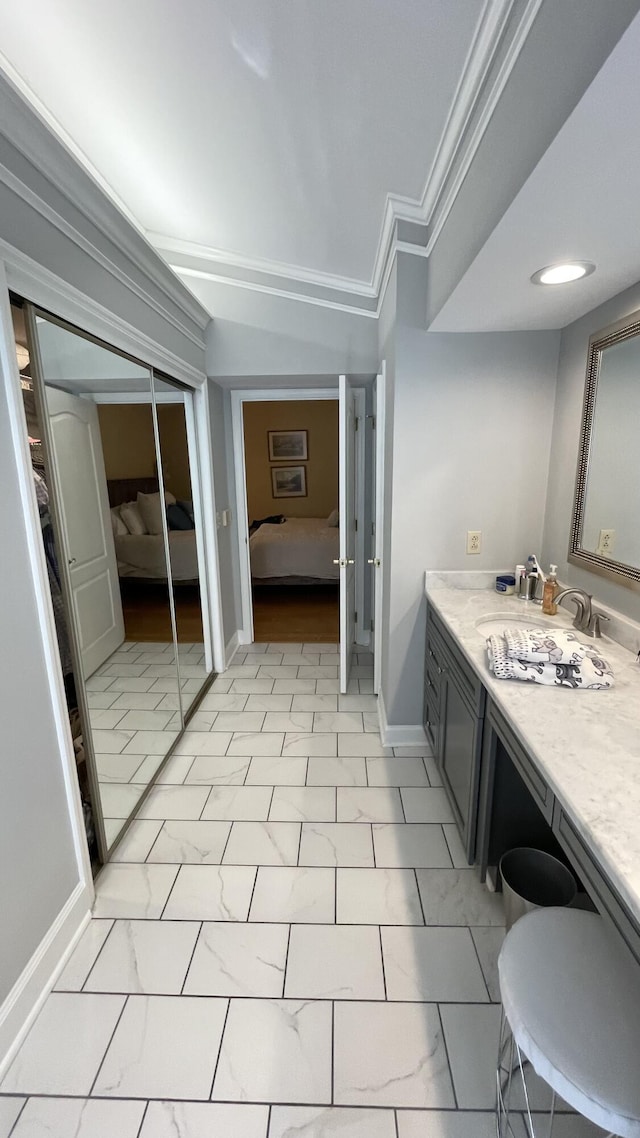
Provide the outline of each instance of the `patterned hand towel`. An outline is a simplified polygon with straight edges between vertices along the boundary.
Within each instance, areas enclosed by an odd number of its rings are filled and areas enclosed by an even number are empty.
[[[540,661],[517,660],[508,655],[505,638],[493,635],[487,641],[490,669],[498,679],[522,680],[549,686],[563,686],[578,689],[598,689],[611,688],[615,681],[610,667],[607,661],[597,655],[594,650],[586,649],[586,654],[578,663],[562,664]]]
[[[507,655],[512,659],[536,663],[547,662],[554,664],[578,665],[591,650],[580,642],[574,632],[561,629],[539,628],[517,628],[505,627],[503,634],[506,644]]]

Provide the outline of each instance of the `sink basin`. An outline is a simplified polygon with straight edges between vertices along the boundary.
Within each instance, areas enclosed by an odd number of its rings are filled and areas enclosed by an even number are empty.
[[[543,616],[537,611],[533,612],[530,608],[523,605],[523,610],[522,614],[513,613],[495,614],[488,615],[476,621],[476,628],[480,636],[485,639],[492,635],[502,635],[504,628],[509,627],[534,628],[532,627],[549,628],[554,627],[554,624]]]

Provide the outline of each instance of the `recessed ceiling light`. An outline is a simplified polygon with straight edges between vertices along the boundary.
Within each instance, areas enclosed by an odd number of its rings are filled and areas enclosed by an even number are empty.
[[[535,284],[548,285],[555,285],[574,281],[589,275],[595,271],[595,265],[587,261],[572,261],[544,267],[531,276],[531,282]]]

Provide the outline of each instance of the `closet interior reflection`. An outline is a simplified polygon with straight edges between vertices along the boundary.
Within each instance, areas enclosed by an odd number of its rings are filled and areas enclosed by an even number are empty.
[[[44,548],[88,840],[95,864],[105,861],[169,754],[212,671],[201,606],[201,532],[193,494],[197,484],[197,453],[187,430],[191,393],[144,365],[25,304],[14,303],[12,309],[36,494],[40,511]]]

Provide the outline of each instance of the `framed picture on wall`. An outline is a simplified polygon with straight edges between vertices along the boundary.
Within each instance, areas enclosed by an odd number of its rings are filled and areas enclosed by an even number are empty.
[[[281,431],[268,431],[268,437],[269,457],[270,461],[306,461],[308,457],[308,432],[304,430],[283,430]]]
[[[304,466],[293,466],[289,467],[271,467],[272,493],[274,498],[286,498],[307,496],[306,477],[306,470]]]

